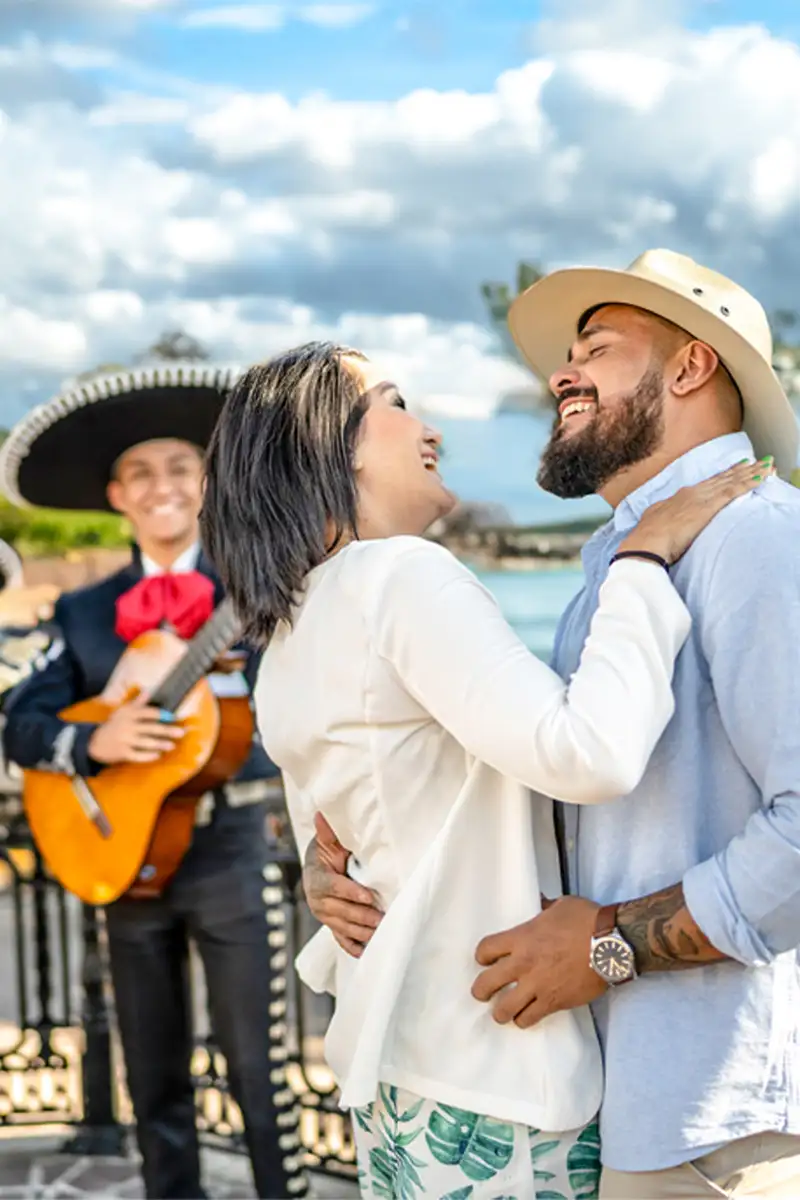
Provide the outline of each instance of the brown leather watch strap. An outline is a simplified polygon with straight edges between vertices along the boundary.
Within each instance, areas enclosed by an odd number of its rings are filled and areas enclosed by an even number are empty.
[[[594,932],[594,937],[601,937],[610,934],[615,927],[617,922],[618,902],[601,907],[597,914]]]

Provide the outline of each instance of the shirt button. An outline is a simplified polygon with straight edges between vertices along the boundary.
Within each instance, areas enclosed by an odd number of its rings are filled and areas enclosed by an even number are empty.
[[[575,838],[569,838],[567,845],[570,852],[574,851],[575,845]]]

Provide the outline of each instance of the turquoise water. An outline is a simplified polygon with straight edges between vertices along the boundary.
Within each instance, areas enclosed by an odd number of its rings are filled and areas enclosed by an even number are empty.
[[[545,523],[573,520],[584,515],[603,515],[609,511],[603,502],[594,498],[578,501],[564,501],[544,493],[535,482],[538,458],[550,432],[551,418],[519,414],[506,414],[483,420],[450,419],[432,420],[442,432],[444,440],[443,474],[449,486],[464,500],[501,503],[516,523]],[[581,583],[580,569],[552,569],[476,572],[495,595],[505,615],[531,650],[547,659],[559,617]]]
[[[589,515],[605,515],[610,511],[603,501],[595,497],[566,501],[550,495],[537,486],[535,479],[540,455],[550,433],[552,421],[549,416],[536,417],[523,414],[505,414],[482,420],[452,419],[430,419],[442,433],[444,452],[441,469],[447,483],[463,500],[495,502],[504,505],[513,522],[525,524],[570,521]]]
[[[581,570],[545,569],[532,571],[480,571],[476,572],[487,587],[496,597],[505,616],[529,649],[547,661],[549,657],[558,620],[569,602],[579,589],[582,577]]]

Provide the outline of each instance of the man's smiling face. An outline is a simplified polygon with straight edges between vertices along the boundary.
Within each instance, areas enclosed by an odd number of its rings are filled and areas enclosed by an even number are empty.
[[[538,480],[543,489],[568,499],[597,493],[613,476],[650,456],[660,447],[664,431],[664,392],[663,365],[666,340],[680,339],[680,330],[671,336],[668,327],[656,317],[633,307],[609,304],[594,311],[584,323],[568,353],[566,365],[551,376],[550,384],[558,410],[553,432],[543,455]]]
[[[188,443],[175,439],[157,439],[134,446],[123,454],[115,466],[114,477],[107,488],[111,506],[131,521],[138,542],[167,547],[190,543],[198,537],[198,516],[202,499],[203,463],[201,451]]]

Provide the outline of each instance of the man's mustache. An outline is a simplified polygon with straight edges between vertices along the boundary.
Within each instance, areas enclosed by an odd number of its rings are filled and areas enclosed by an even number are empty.
[[[599,393],[595,387],[571,387],[553,395],[555,406],[557,410],[565,401],[587,399],[595,403],[599,408]]]

